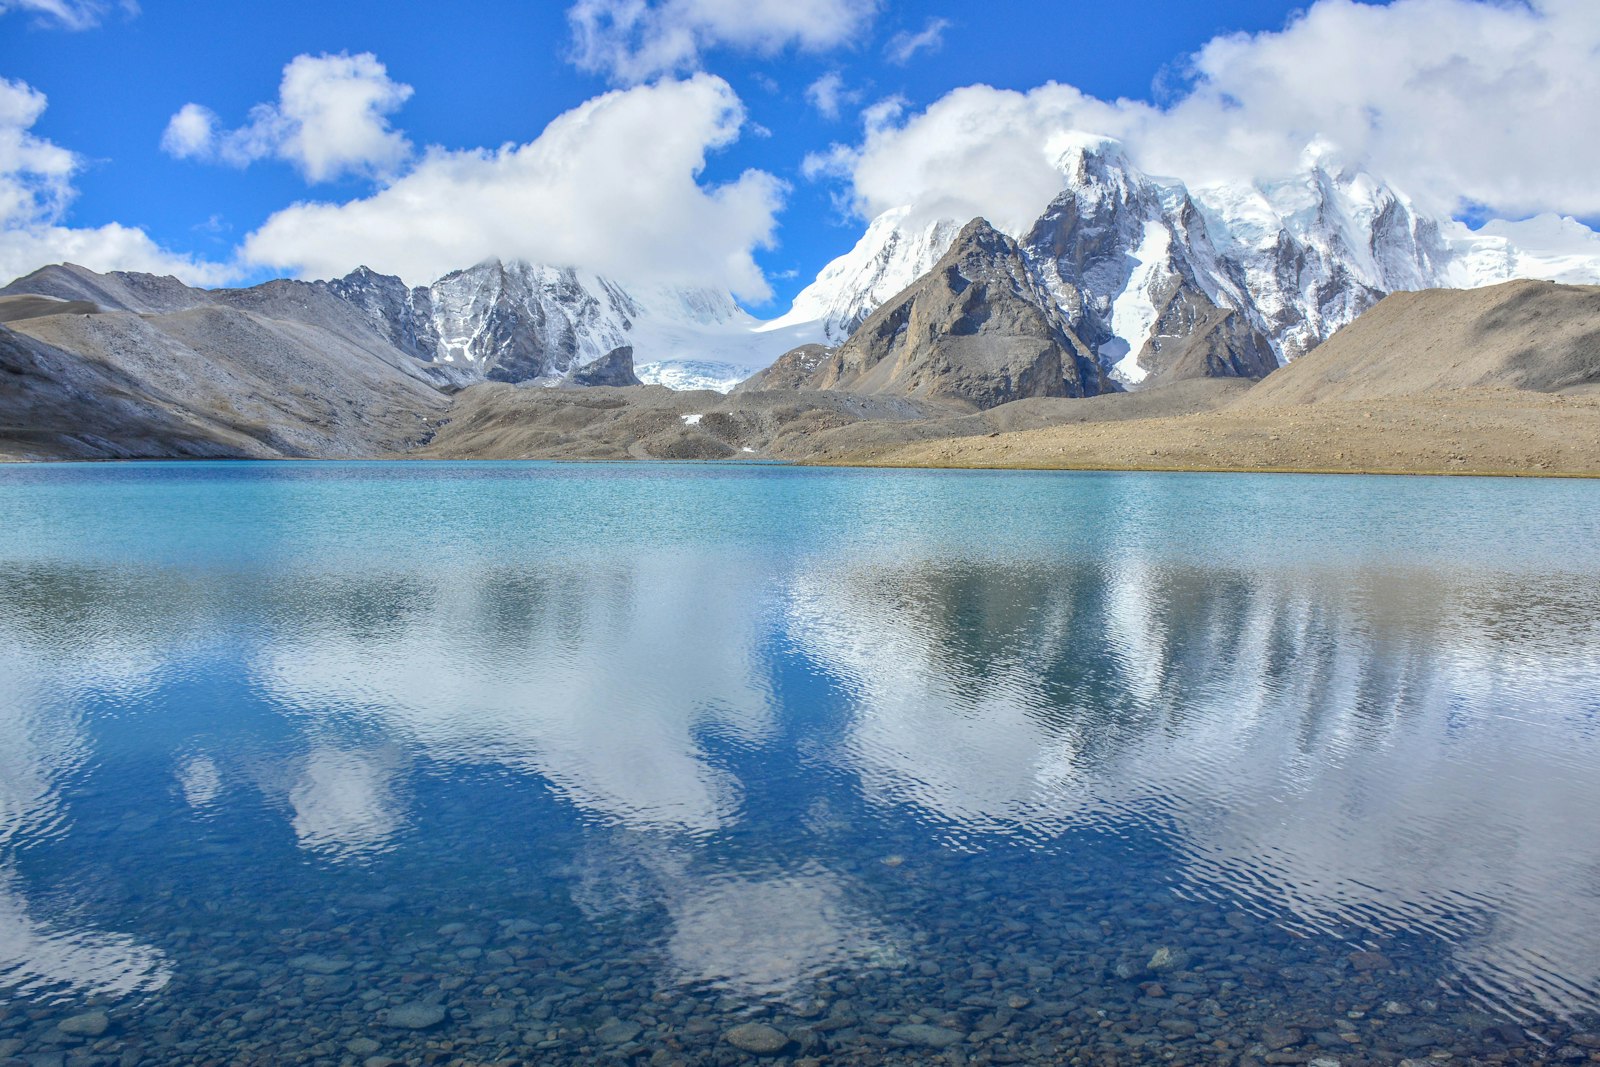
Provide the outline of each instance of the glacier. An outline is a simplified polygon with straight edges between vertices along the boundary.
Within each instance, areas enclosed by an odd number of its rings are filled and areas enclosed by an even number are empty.
[[[707,388],[725,392],[790,349],[814,339],[810,324],[788,327],[757,320],[725,292],[704,288],[628,287],[592,272],[512,261],[492,260],[449,274],[428,286],[407,288],[400,279],[361,268],[344,278],[321,284],[366,313],[397,347],[420,359],[449,368],[461,381],[488,380],[554,385],[569,371],[591,364],[623,345],[634,347],[640,380],[679,389]]]

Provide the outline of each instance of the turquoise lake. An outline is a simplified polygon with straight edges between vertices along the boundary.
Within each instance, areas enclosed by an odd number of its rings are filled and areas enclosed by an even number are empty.
[[[466,463],[153,463],[0,467],[0,1067],[187,1064],[1219,1064],[1582,1063],[1600,1058],[1600,481],[824,470],[762,465]]]

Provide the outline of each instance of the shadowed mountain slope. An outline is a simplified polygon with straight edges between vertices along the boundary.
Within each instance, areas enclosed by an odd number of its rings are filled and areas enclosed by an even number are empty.
[[[758,375],[749,388],[764,388],[767,381],[867,394],[888,394],[960,403],[981,409],[1029,397],[1090,396],[1111,389],[1088,347],[1072,332],[1058,310],[1037,288],[1015,242],[979,218],[968,224],[933,269],[868,316],[845,343],[829,354],[803,348],[787,355],[774,372]]]
[[[145,456],[358,457],[399,451],[428,434],[427,422],[450,404],[429,366],[402,355],[352,317],[316,324],[311,317],[278,318],[221,304],[203,304],[157,315],[114,310],[83,313],[78,298],[57,313],[15,318],[0,330],[0,438],[9,441],[4,451],[20,457],[89,458]],[[122,294],[101,291],[102,299]]]
[[[1263,380],[1240,404],[1245,409],[1444,393],[1465,389],[1496,388],[1551,392],[1600,383],[1600,286],[1566,286],[1541,281],[1517,281],[1476,290],[1434,290],[1390,295],[1314,351]]]

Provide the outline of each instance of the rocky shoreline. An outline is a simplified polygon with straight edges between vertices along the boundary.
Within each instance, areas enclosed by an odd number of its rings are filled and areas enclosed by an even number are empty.
[[[229,940],[226,930],[173,929],[168,949],[188,962],[165,990],[137,1002],[53,1007],[16,1001],[0,1009],[0,1067],[138,1067],[159,1064],[323,1062],[362,1066],[637,1063],[660,1067],[761,1062],[807,1067],[823,1064],[1041,1064],[1107,1067],[1155,1062],[1264,1067],[1420,1067],[1439,1063],[1552,1065],[1600,1061],[1600,1020],[1515,1024],[1439,987],[1428,947],[1395,939],[1301,937],[1267,919],[1215,903],[1173,901],[1169,915],[1148,902],[1102,897],[1080,885],[1043,892],[998,929],[959,915],[951,896],[981,914],[1017,874],[1005,862],[966,871],[965,886],[949,885],[935,865],[913,861],[892,868],[897,892],[933,936],[776,996],[754,997],[736,990],[663,984],[649,931],[513,918],[493,907],[462,906],[443,924],[379,892],[336,897],[324,922]]]

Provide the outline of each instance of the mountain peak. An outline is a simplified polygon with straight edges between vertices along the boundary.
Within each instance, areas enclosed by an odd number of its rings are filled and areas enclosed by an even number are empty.
[[[1066,173],[1072,164],[1083,164],[1092,161],[1102,161],[1115,165],[1129,165],[1124,143],[1117,138],[1083,131],[1066,131],[1053,136],[1046,146],[1047,153],[1057,159],[1057,167]]]
[[[862,393],[891,393],[986,408],[1028,397],[1085,396],[1105,391],[1109,386],[1093,360],[1091,349],[1078,338],[1034,281],[1017,242],[979,217],[963,226],[934,268],[871,314],[831,357],[821,358],[808,384]]]
[[[397,276],[384,274],[373,269],[364,264],[358,266],[339,280],[347,283],[370,282],[379,280],[386,281],[402,282]]]
[[[909,205],[885,211],[873,219],[853,249],[829,263],[795,299],[790,311],[768,325],[770,329],[815,331],[816,339],[832,344],[843,343],[867,316],[931,269],[952,244],[963,227],[960,220],[922,215]]]
[[[979,249],[990,254],[1014,254],[1017,249],[1016,242],[1001,231],[995,228],[987,219],[980,216],[974,218],[964,225],[958,233],[950,250],[940,259],[947,259],[956,254],[962,249],[968,247]]]

